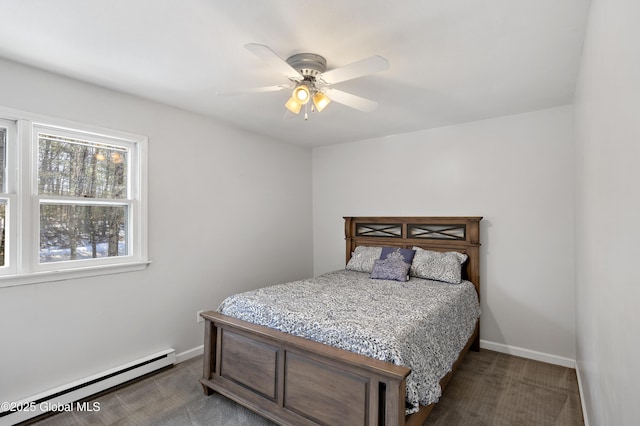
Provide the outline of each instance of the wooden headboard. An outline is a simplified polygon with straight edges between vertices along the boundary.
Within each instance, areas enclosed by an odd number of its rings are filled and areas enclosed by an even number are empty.
[[[479,253],[480,241],[479,224],[482,217],[345,217],[346,262],[348,262],[356,246],[389,246],[405,248],[411,248],[415,246],[434,251],[457,251],[467,255],[468,259],[463,266],[463,278],[473,282],[480,296],[480,270]]]

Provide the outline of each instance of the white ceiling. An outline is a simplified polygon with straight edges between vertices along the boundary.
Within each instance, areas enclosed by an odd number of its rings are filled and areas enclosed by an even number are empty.
[[[589,0],[236,0],[0,0],[0,56],[89,82],[209,116],[248,130],[305,146],[318,146],[390,135],[568,104],[572,102],[583,39]],[[335,85],[339,89],[377,101],[380,107],[368,114],[334,103],[305,122],[302,116],[284,119],[288,91],[219,97],[216,92],[287,83],[286,78],[244,48],[250,42],[268,45],[283,58],[305,51],[325,56],[329,70],[378,53],[390,61],[390,70]]]

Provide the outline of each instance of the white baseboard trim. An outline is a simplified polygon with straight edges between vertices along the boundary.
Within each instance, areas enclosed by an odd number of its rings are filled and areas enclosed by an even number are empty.
[[[203,354],[204,352],[204,345],[200,345],[200,346],[187,350],[178,354],[176,354],[176,363],[180,363],[188,360]]]
[[[584,396],[585,395],[585,391],[582,384],[583,382],[581,378],[581,372],[579,363],[576,360],[576,373],[581,404],[584,423],[584,426],[589,426],[589,422],[586,407]]]
[[[562,366],[575,369],[576,367],[576,362],[572,359],[550,354],[535,351],[523,348],[503,344],[480,339],[480,347],[486,349],[534,360]]]

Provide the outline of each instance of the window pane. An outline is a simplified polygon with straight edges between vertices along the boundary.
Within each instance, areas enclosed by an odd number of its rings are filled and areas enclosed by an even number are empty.
[[[7,130],[4,128],[0,128],[0,192],[7,192],[5,188],[5,178],[4,180],[5,172],[5,166],[6,148]]]
[[[114,199],[123,199],[127,197],[127,169],[128,153],[126,148],[40,133],[38,137],[38,189],[40,195]]]
[[[40,208],[40,262],[43,263],[127,255],[126,226],[127,206],[82,205],[60,204],[42,204]]]

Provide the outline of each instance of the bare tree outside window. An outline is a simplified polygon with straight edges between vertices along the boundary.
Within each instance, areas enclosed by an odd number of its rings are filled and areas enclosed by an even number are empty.
[[[41,197],[40,210],[40,263],[127,255],[127,229],[128,207],[123,201],[127,199],[127,174],[129,157],[127,148],[41,133],[38,136],[38,192]]]

